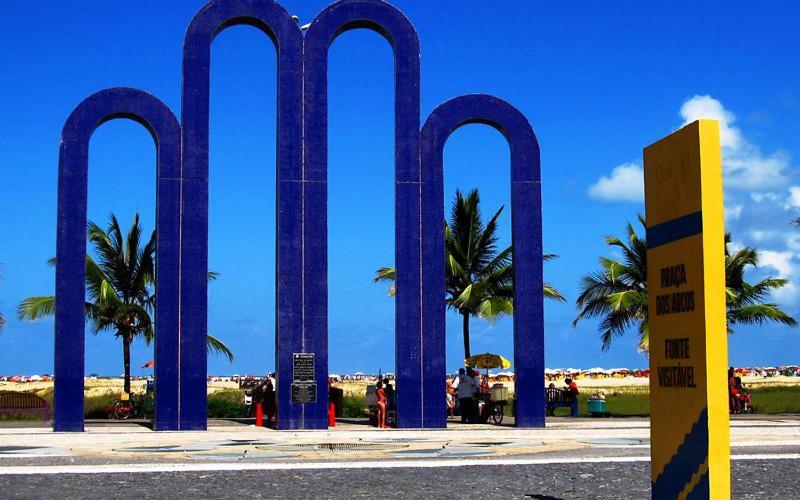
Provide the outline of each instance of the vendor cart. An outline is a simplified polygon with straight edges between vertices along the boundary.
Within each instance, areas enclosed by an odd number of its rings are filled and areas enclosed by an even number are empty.
[[[491,419],[493,423],[498,425],[502,423],[505,411],[505,407],[508,402],[508,389],[501,384],[499,383],[493,385],[489,392],[481,393],[477,395],[477,415],[480,422],[485,424]]]
[[[505,407],[508,402],[508,389],[501,383],[495,383],[489,390],[485,389],[476,395],[477,408],[476,413],[479,422],[484,423],[488,423],[490,417],[495,425],[502,423],[505,411]],[[465,359],[465,365],[479,369],[486,369],[485,381],[489,379],[489,374],[488,370],[492,368],[499,368],[506,369],[511,366],[511,362],[501,355],[489,353],[484,353]]]

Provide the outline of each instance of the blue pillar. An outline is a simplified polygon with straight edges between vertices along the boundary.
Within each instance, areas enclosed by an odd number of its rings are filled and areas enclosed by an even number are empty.
[[[205,339],[207,332],[208,212],[209,77],[211,44],[217,33],[232,25],[247,24],[257,27],[270,37],[275,44],[278,56],[277,165],[277,267],[276,300],[277,304],[276,347],[279,352],[298,350],[301,319],[301,277],[302,243],[301,238],[302,206],[300,183],[301,175],[302,58],[302,35],[297,24],[283,7],[270,0],[212,0],[198,12],[188,27],[184,42],[182,122],[184,131],[182,172],[183,180],[181,335],[181,429],[206,429],[206,405],[207,354]],[[279,421],[282,426],[297,419],[282,401],[288,401],[291,373],[285,364],[276,359],[278,382]]]
[[[317,403],[303,405],[302,422],[296,425],[306,429],[327,429],[328,326],[327,295],[327,149],[328,49],[333,40],[344,31],[356,28],[371,29],[383,35],[393,47],[395,71],[395,257],[397,272],[396,319],[396,362],[398,421],[400,427],[424,427],[423,402],[421,315],[421,241],[420,226],[422,189],[419,163],[420,75],[419,42],[413,26],[399,10],[381,0],[341,0],[324,9],[311,24],[304,39],[304,144],[303,187],[304,219],[303,224],[304,252],[303,261],[304,277],[302,351],[316,354]],[[290,362],[291,353],[280,352],[281,364]],[[279,400],[279,414],[287,412],[284,405],[300,406]],[[442,398],[438,406],[445,406]]]

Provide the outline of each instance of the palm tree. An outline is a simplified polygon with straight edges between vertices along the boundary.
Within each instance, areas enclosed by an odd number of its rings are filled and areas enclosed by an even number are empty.
[[[639,349],[647,353],[649,344],[646,240],[638,235],[632,225],[628,222],[626,242],[610,235],[605,238],[606,244],[621,253],[621,259],[600,257],[601,271],[583,276],[581,286],[581,292],[577,300],[580,313],[573,323],[575,327],[581,319],[591,317],[603,318],[599,326],[603,351],[611,346],[614,337],[621,336],[634,326],[639,336]],[[749,267],[758,267],[758,253],[756,249],[745,247],[732,253],[729,247],[732,238],[728,232],[725,237],[727,331],[733,333],[733,324],[762,324],[769,321],[795,326],[796,321],[774,304],[764,302],[771,291],[779,289],[788,284],[788,279],[766,278],[755,284],[748,283],[743,276]],[[644,219],[640,214],[637,219],[644,226]]]
[[[479,206],[480,199],[477,189],[472,189],[465,198],[457,189],[449,220],[445,225],[445,245],[446,301],[447,307],[461,313],[465,359],[470,357],[470,320],[472,316],[491,321],[501,316],[513,314],[513,270],[512,259],[513,251],[511,245],[499,252],[497,248],[497,221],[504,207],[500,208],[485,225]],[[389,281],[393,283],[396,279],[395,267],[385,267],[377,270],[373,282]],[[567,300],[551,285],[544,282],[544,297],[562,301]],[[543,257],[546,262],[558,257],[547,253]],[[388,291],[390,296],[395,296],[395,288],[393,284]]]
[[[155,230],[144,246],[140,247],[142,234],[137,213],[134,217],[133,223],[125,238],[115,215],[111,214],[106,231],[93,222],[88,224],[88,239],[94,247],[97,260],[86,254],[86,287],[88,299],[85,305],[86,318],[91,323],[94,334],[110,329],[115,331],[115,336],[123,339],[124,391],[130,393],[130,345],[136,337],[142,337],[148,346],[155,337],[154,326],[151,316],[155,309],[155,267],[156,235]],[[25,299],[18,308],[19,319],[33,320],[54,315],[56,296],[38,296]],[[210,351],[222,353],[232,362],[233,354],[222,342],[208,334],[207,345]],[[215,279],[217,274],[209,273],[209,279]],[[55,264],[55,259],[50,259],[51,266]]]

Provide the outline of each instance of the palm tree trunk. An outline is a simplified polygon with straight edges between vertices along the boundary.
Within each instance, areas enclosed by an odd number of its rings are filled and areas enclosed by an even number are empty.
[[[130,386],[130,347],[131,339],[128,334],[122,334],[123,342],[123,347],[124,369],[124,393],[131,393]]]
[[[463,321],[463,331],[464,353],[465,359],[471,357],[470,350],[469,327],[469,313],[462,313]]]

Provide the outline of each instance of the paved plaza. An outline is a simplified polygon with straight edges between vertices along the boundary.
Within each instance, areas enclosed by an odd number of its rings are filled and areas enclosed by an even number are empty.
[[[645,418],[589,419],[552,418],[545,430],[450,423],[446,431],[375,430],[357,420],[341,422],[329,431],[279,432],[230,421],[212,421],[208,432],[155,432],[137,423],[90,422],[85,433],[56,433],[35,423],[25,427],[0,427],[0,480],[4,497],[27,498],[58,495],[62,498],[133,496],[252,497],[407,497],[452,496],[467,490],[471,497],[530,498],[649,498],[649,423]],[[738,498],[792,498],[800,485],[800,415],[734,418],[731,425],[733,494]]]

